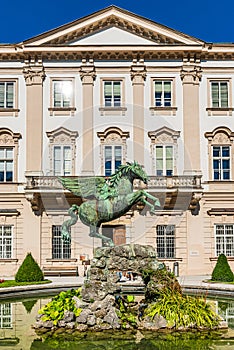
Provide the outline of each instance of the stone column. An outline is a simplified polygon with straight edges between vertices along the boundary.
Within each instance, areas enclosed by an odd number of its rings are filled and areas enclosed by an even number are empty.
[[[83,143],[82,168],[82,175],[94,175],[94,154],[93,150],[94,146],[93,127],[94,127],[93,122],[93,89],[95,77],[96,77],[95,68],[91,59],[89,62],[83,61],[80,70],[80,77],[82,82],[83,88],[83,130],[82,139]]]
[[[146,68],[142,60],[138,62],[133,61],[130,72],[131,76],[133,91],[133,131],[134,153],[134,160],[139,162],[140,164],[144,165],[144,124],[144,82],[146,78]]]
[[[23,69],[23,73],[25,78],[26,84],[26,170],[25,175],[36,176],[42,175],[42,159],[43,137],[43,82],[45,77],[44,68],[41,60],[36,61],[34,60],[27,60]]]
[[[201,79],[201,67],[195,64],[191,64],[188,62],[183,65],[180,74],[183,86],[183,117],[184,139],[184,174],[188,174],[187,175],[201,172],[200,159],[200,133],[199,110],[199,83]]]

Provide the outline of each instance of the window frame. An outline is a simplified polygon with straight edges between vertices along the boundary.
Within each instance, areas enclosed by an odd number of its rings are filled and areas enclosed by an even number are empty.
[[[62,240],[61,233],[61,229],[62,225],[52,225],[52,231],[51,246],[51,250],[52,260],[70,260],[71,258],[71,241],[70,243],[66,243]],[[60,242],[57,249],[60,251],[57,253],[56,252],[55,245],[54,243],[56,240]],[[66,249],[68,249],[68,252],[65,252]],[[56,256],[56,254],[58,255],[60,256]]]
[[[156,244],[157,258],[160,259],[175,259],[176,255],[176,235],[175,233],[176,229],[175,225],[171,224],[169,225],[157,225],[156,228]],[[173,234],[169,235],[167,235],[167,229],[170,228],[173,232]],[[161,244],[161,249],[163,249],[163,255],[162,257],[162,252],[159,252],[160,248],[160,244]],[[168,240],[172,241],[171,247],[169,244],[168,246]],[[162,234],[159,234],[158,228],[159,229],[160,227]],[[160,239],[162,241],[159,245],[159,243]]]
[[[121,77],[101,77],[100,80],[100,106],[99,111],[101,112],[101,116],[106,115],[120,115],[124,116],[127,109],[125,105],[125,78]],[[111,102],[111,106],[106,106],[105,101],[105,83],[107,82],[111,82],[112,84],[112,93],[113,91],[113,86],[115,82],[120,82],[120,105],[116,106],[112,103]],[[113,95],[112,98],[113,100]]]
[[[0,140],[1,148],[13,148],[13,176],[12,181],[8,181],[0,182],[0,184],[11,184],[17,182],[18,176],[18,165],[19,145],[19,139],[21,139],[21,134],[19,133],[13,133],[10,129],[4,128],[0,128]]]
[[[75,78],[73,77],[54,77],[50,79],[50,106],[48,109],[50,113],[51,116],[74,116],[76,110],[75,105]],[[68,106],[59,105],[61,106],[55,106],[54,99],[54,87],[56,82],[58,83],[71,82],[71,87],[72,93],[71,91],[70,105]]]
[[[0,306],[0,329],[12,329],[12,304],[10,303],[1,303]],[[8,311],[6,314],[6,310]],[[6,307],[7,305],[7,309]],[[7,323],[6,321],[7,319]]]
[[[230,145],[212,145],[212,175],[213,181],[230,181],[231,175],[231,149]],[[227,178],[225,178],[224,173],[225,175],[225,170],[223,166],[225,160],[227,161],[228,159],[229,163],[229,168],[225,168],[228,170],[229,177]],[[220,148],[220,152],[219,152],[221,155],[217,157],[214,156],[214,148]],[[223,148],[228,148],[229,154],[229,156],[227,157],[223,156]],[[219,166],[218,168],[214,168],[214,162],[218,160]],[[219,178],[217,180],[215,177],[215,173],[217,173],[219,174]]]
[[[7,107],[5,104],[6,102],[4,97],[4,106],[2,107],[0,107],[0,116],[12,116],[17,117],[19,113],[20,110],[18,104],[19,104],[18,95],[18,87],[19,83],[18,82],[18,78],[0,78],[0,84],[3,83],[13,83],[13,106],[11,107]],[[6,93],[6,91],[4,94],[5,97]]]
[[[155,175],[158,176],[173,176],[174,174],[175,162],[175,158],[174,154],[175,152],[174,145],[172,144],[156,144],[155,147]],[[158,174],[157,171],[158,171],[157,166],[157,148],[160,148],[158,147],[162,147],[163,151],[162,158],[162,166],[163,166],[162,170],[162,174]],[[168,147],[172,148],[172,165],[171,174],[167,174],[168,169],[167,168],[167,159],[170,159],[168,158],[167,157],[167,148],[170,148]]]
[[[176,104],[176,94],[175,77],[163,77],[157,76],[159,77],[152,77],[151,80],[151,105],[149,109],[150,109],[152,115],[156,115],[175,116],[176,114],[177,109]],[[155,86],[156,82],[167,83],[165,82],[170,82],[171,86],[171,96],[170,100],[171,100],[170,106],[165,106],[165,104],[163,104],[159,106],[156,105],[155,100]]]
[[[230,128],[224,127],[217,127],[211,132],[206,132],[205,135],[208,141],[208,157],[207,161],[209,162],[208,169],[209,167],[209,175],[208,180],[216,183],[224,181],[228,181],[232,180],[234,177],[234,156],[233,158],[234,150],[234,132],[229,129]],[[213,162],[213,147],[218,147],[220,146],[229,147],[230,153],[230,177],[228,180],[224,180],[222,179],[218,180],[214,179]]]
[[[53,166],[52,173],[53,171],[53,176],[71,176],[72,174],[72,146],[70,145],[64,144],[60,145],[57,144],[53,145]],[[56,173],[55,160],[56,162],[55,155],[55,149],[58,148],[60,149],[60,172],[58,173]],[[70,172],[67,174],[66,175],[65,168],[66,168],[65,163],[66,162],[65,155],[65,148],[69,148],[70,154],[70,160],[69,158],[70,166]]]
[[[222,253],[226,255],[228,257],[234,257],[234,223],[224,223],[226,224],[220,223],[215,223],[214,226],[215,245],[215,256],[217,257]],[[231,246],[231,250],[232,254],[230,254],[228,253],[227,244],[226,238],[230,238],[231,237],[232,239]],[[223,226],[223,230],[224,234],[223,235],[217,235],[217,226]],[[223,237],[223,242],[219,243],[220,246],[222,243],[222,250],[221,248],[217,249],[218,242],[217,238],[220,237],[218,236]],[[225,234],[226,233],[226,229],[224,229],[228,226],[232,226],[232,234]]]
[[[15,159],[14,152],[14,147],[6,146],[0,146],[0,151],[3,150],[4,150],[5,155],[2,159],[0,154],[0,163],[3,163],[3,174],[4,178],[2,182],[0,179],[0,183],[12,183],[14,179],[14,157]],[[12,168],[11,173],[11,180],[7,180],[7,164],[10,163]],[[7,150],[11,150],[12,151],[12,155],[11,158],[8,158],[7,155]],[[1,169],[0,170],[1,173]],[[0,167],[1,168],[1,165]]]
[[[55,176],[54,175],[54,147],[57,146],[69,146],[71,149],[71,176],[75,176],[75,171],[76,149],[76,140],[78,136],[79,136],[77,131],[71,131],[65,128],[61,127],[59,127],[59,128],[50,132],[46,132],[47,136],[49,139],[49,175],[47,171],[47,175]]]
[[[105,146],[121,146],[122,148],[122,164],[126,164],[127,150],[127,142],[126,142],[130,135],[128,131],[125,131],[125,132],[120,129],[116,127],[111,127],[104,130],[106,131],[103,132],[97,132],[98,139],[99,137],[100,139],[100,145],[101,171],[101,175],[105,176],[105,153],[104,155],[105,150]]]
[[[232,113],[234,109],[232,106],[232,79],[227,77],[220,77],[216,78],[208,78],[207,81],[207,93],[208,99],[207,103],[208,107],[206,109],[208,113],[209,116],[232,116]],[[215,107],[213,106],[212,89],[212,83],[216,83],[220,84],[226,82],[227,84],[227,92],[228,96],[227,101],[227,106],[219,106],[221,105]],[[219,96],[221,95],[220,92],[220,87],[219,90]]]
[[[0,225],[0,235],[2,239],[1,247],[1,251],[0,260],[4,259],[8,260],[12,260],[13,256],[13,243],[14,245],[13,238],[13,225]],[[10,256],[6,256],[8,255],[3,253],[6,253],[6,246],[4,244],[4,240],[6,240],[6,237],[3,235],[5,234],[4,229],[7,229],[5,228],[10,228],[10,244],[8,244],[10,247]],[[7,236],[8,237],[9,239],[9,236]]]
[[[107,144],[109,145],[104,145],[103,149],[104,153],[103,157],[104,159],[104,176],[110,176],[115,173],[118,167],[120,165],[123,164],[123,146],[118,144]],[[106,158],[106,151],[107,147],[110,147],[111,149],[111,165],[110,174],[107,174],[107,170],[106,163],[107,163]],[[117,160],[116,159],[116,154],[115,152],[117,147],[121,149],[121,159],[120,164],[118,165],[116,165]]]

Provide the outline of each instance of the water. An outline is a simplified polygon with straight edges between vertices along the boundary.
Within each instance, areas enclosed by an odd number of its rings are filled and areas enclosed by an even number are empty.
[[[139,331],[134,334],[117,332],[115,336],[102,332],[96,337],[92,333],[84,338],[84,335],[72,334],[65,337],[58,333],[56,337],[50,338],[42,337],[38,336],[32,326],[35,322],[35,318],[39,309],[49,301],[49,298],[28,298],[30,299],[5,300],[0,302],[0,349],[9,350],[53,350],[51,349],[66,350],[178,350],[201,350],[218,349],[223,350],[230,349],[234,349],[234,301],[230,300],[220,300],[212,301],[218,312],[228,323],[230,329],[226,332],[211,332],[201,333],[197,332],[189,333],[174,333],[170,334],[160,333],[144,333],[144,335]]]

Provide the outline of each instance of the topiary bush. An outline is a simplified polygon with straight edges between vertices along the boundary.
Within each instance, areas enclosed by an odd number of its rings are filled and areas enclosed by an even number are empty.
[[[220,254],[217,261],[216,265],[212,273],[211,281],[229,282],[233,282],[234,280],[234,275],[230,267],[226,257],[224,254]]]
[[[23,262],[19,268],[15,276],[15,281],[18,282],[36,282],[43,281],[44,279],[44,275],[42,271],[37,263],[32,256],[31,253],[28,253]]]

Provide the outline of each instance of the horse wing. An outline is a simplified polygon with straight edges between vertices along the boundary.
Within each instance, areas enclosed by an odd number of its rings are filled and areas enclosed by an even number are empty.
[[[106,183],[106,182],[105,178],[101,177],[58,177],[59,182],[60,181],[64,188],[68,190],[78,197],[87,198],[99,198],[101,190]]]

